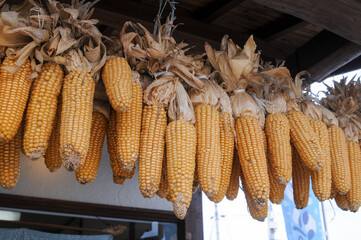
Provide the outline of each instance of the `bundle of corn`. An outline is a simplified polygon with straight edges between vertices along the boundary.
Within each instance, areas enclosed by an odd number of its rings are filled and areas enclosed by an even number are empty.
[[[182,43],[177,45],[174,39],[168,35],[172,26],[168,18],[167,22],[159,27],[156,35],[153,35],[140,24],[135,25],[131,24],[138,34],[143,40],[144,45],[142,47],[147,53],[145,56],[148,63],[146,69],[150,75],[156,78],[147,88],[144,92],[144,101],[145,105],[143,110],[139,160],[139,183],[141,192],[144,197],[152,198],[158,189],[161,177],[162,164],[164,151],[164,144],[165,132],[167,121],[165,108],[167,107],[170,100],[174,94],[174,78],[177,77],[185,81],[190,85],[197,87],[200,81],[191,73],[195,67],[191,58],[185,55],[183,50],[187,45]],[[129,53],[129,47],[126,47],[124,51]],[[123,40],[123,47],[126,46]]]
[[[331,194],[332,184],[332,162],[334,161],[338,162],[339,160],[335,157],[340,154],[335,152],[338,148],[336,143],[337,135],[333,134],[331,136],[332,128],[338,128],[338,121],[334,114],[330,111],[321,105],[316,105],[314,101],[310,101],[307,96],[300,104],[303,111],[310,121],[312,127],[317,136],[321,146],[321,153],[325,163],[324,167],[319,171],[312,171],[311,174],[313,192],[320,201],[324,201],[330,198]],[[331,145],[334,145],[332,150]]]
[[[196,156],[197,138],[196,129],[194,125],[195,120],[192,103],[189,98],[182,84],[179,80],[175,80],[175,94],[169,103],[168,114],[170,121],[166,128],[167,173],[169,188],[169,200],[173,202],[173,208],[176,216],[180,219],[184,219],[191,201],[192,195],[193,180],[196,162]]]
[[[246,91],[249,80],[257,69],[259,55],[255,53],[256,46],[251,36],[245,45],[243,50],[226,38],[223,39],[221,49],[224,50],[218,53],[213,50],[210,45],[206,44],[205,47],[208,58],[212,65],[219,73],[223,81],[227,92],[232,92],[233,94],[230,98],[234,116],[236,120],[236,127],[237,146],[242,170],[245,176],[245,183],[248,187],[252,202],[256,209],[261,209],[267,202],[269,195],[269,178],[267,168],[267,160],[265,155],[262,130],[264,123],[264,114],[263,110],[260,106]]]
[[[35,16],[37,18],[37,13],[43,11],[35,2],[25,1],[29,4],[24,4],[20,6],[4,7],[8,10],[3,9],[0,18],[0,46],[3,53],[6,52],[6,56],[2,64],[0,71],[0,141],[7,142],[11,140],[17,132],[22,120],[23,115],[28,99],[33,78],[37,76],[37,72],[41,66],[42,62],[38,65],[36,64],[35,57],[39,57],[39,54],[35,54],[35,48],[39,47],[44,42],[48,41],[49,37],[49,31],[40,24],[30,20]],[[52,120],[48,124],[52,124]],[[11,10],[16,8],[16,11]]]
[[[99,77],[99,71],[106,61],[105,47],[101,40],[102,35],[95,26],[96,20],[91,20],[92,7],[97,2],[89,3],[73,1],[71,5],[65,4],[61,4],[55,1],[49,1],[48,6],[49,10],[59,13],[59,18],[57,22],[57,29],[53,31],[58,35],[54,35],[52,44],[57,53],[62,52],[54,58],[56,62],[64,65],[66,69],[67,74],[64,79],[62,94],[62,106],[60,136],[60,152],[66,169],[70,171],[74,171],[80,168],[84,163],[89,147],[92,118],[95,84]],[[59,44],[67,40],[67,44],[61,45]]]
[[[346,194],[346,197],[350,211],[356,212],[361,205],[361,153],[358,139],[361,126],[361,119],[358,114],[360,103],[359,91],[361,87],[360,80],[351,79],[347,84],[347,78],[343,78],[339,83],[335,82],[333,87],[329,86],[327,88],[328,92],[326,97],[322,99],[322,104],[336,113],[336,117],[338,118],[340,127],[344,130],[347,145],[348,157],[347,161],[333,163],[333,167],[336,164],[338,169],[337,173],[340,175],[332,175],[334,184],[339,194]]]

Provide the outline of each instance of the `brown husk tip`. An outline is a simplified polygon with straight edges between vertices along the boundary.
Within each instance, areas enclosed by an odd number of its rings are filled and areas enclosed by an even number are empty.
[[[171,121],[179,120],[183,120],[188,121],[194,124],[195,123],[195,119],[193,107],[192,103],[187,93],[182,84],[178,79],[176,82],[175,80],[175,93],[170,101],[168,109],[168,116]]]
[[[174,75],[168,75],[164,74],[159,78],[153,81],[147,88],[144,92],[144,103],[148,105],[155,105],[164,108],[168,106],[169,102],[173,97],[175,93],[175,84],[176,79]]]

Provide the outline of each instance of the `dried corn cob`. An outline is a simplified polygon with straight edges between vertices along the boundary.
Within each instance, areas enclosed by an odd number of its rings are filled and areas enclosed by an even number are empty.
[[[195,125],[197,132],[197,156],[196,154],[198,176],[200,184],[202,190],[207,196],[212,201],[217,195],[219,191],[221,178],[221,162],[220,139],[220,124],[219,115],[217,109],[213,106],[206,104],[199,104],[195,109],[195,115],[196,121]]]
[[[61,103],[61,99],[58,103],[58,105],[57,110],[52,129],[52,132],[50,137],[48,146],[44,158],[46,167],[48,168],[50,172],[53,172],[57,170],[61,167],[63,163],[61,158],[59,148],[60,150],[60,137],[61,115],[61,110],[62,108]]]
[[[5,67],[11,67],[15,65],[17,60],[6,58],[5,59],[2,64],[2,68],[0,70],[0,141],[7,142],[11,140],[16,134],[21,123],[28,99],[29,94],[32,80],[28,78],[32,71],[31,69],[30,60],[26,60],[25,62],[14,75],[8,72]]]
[[[132,91],[132,74],[131,69],[127,61],[122,57],[113,57],[107,61],[103,68],[102,78],[106,88],[106,92],[109,98],[110,102],[112,106],[117,112],[121,111],[125,111],[131,107]]]
[[[64,162],[65,168],[69,171],[74,171],[80,168],[84,163],[87,153],[89,147],[91,126],[92,120],[93,100],[95,87],[95,83],[90,75],[83,72],[75,71],[71,71],[64,79],[62,94],[62,104],[61,123],[60,150],[61,156]]]
[[[175,120],[168,124],[166,131],[167,168],[169,187],[169,195],[170,199],[173,203],[173,208],[176,216],[180,219],[184,219],[192,197],[192,190],[193,180],[196,162],[196,155],[197,137],[196,130],[193,124],[184,120]]]
[[[218,193],[214,198],[213,201],[216,203],[220,202],[226,194],[230,181],[232,169],[234,150],[234,144],[235,140],[233,130],[231,125],[231,121],[229,113],[220,113],[220,136],[221,142],[220,140],[221,146],[221,176],[220,189]]]
[[[164,108],[153,105],[145,105],[143,111],[142,119],[141,140],[140,144],[139,167],[139,180],[140,190],[143,196],[147,198],[152,198],[158,189],[161,178],[162,165],[164,150],[165,135],[165,131],[167,123],[166,113]]]
[[[82,184],[87,184],[92,182],[96,177],[100,163],[102,151],[103,146],[105,137],[107,120],[103,114],[95,111],[93,111],[92,122],[90,137],[89,149],[84,163],[82,167],[76,171],[76,177],[78,181]]]
[[[292,149],[292,181],[293,191],[294,201],[297,209],[302,209],[306,207],[308,203],[309,198],[310,180],[310,171],[305,165],[300,156],[294,146]]]
[[[265,152],[267,159],[267,166],[269,178],[270,186],[270,193],[269,198],[272,203],[277,204],[281,204],[284,198],[284,192],[286,185],[280,184],[276,176],[272,167],[270,157],[267,150],[268,150],[268,143],[267,139],[266,134],[264,131],[263,134]]]
[[[290,181],[292,174],[292,158],[290,140],[290,127],[289,122],[287,118],[284,114],[280,113],[276,113],[274,114],[269,114],[266,119],[265,130],[267,136],[268,144],[269,158],[273,169],[273,173],[276,179],[280,184],[285,185]]]
[[[240,172],[240,176],[241,178],[243,191],[247,202],[248,209],[253,219],[263,222],[267,216],[268,214],[268,206],[267,202],[259,209],[255,207],[251,197],[249,188],[245,180],[245,177],[242,171]]]
[[[237,119],[236,123],[237,143],[240,162],[242,170],[245,176],[245,183],[248,187],[251,198],[255,208],[260,210],[267,201],[269,197],[269,178],[267,168],[267,161],[264,146],[263,132],[257,118],[250,115],[245,115]]]
[[[241,168],[237,150],[235,148],[234,152],[234,156],[233,160],[232,169],[230,180],[230,183],[227,190],[226,194],[226,198],[229,200],[233,200],[237,197],[240,185],[240,179]]]
[[[15,186],[18,180],[20,172],[20,163],[21,141],[21,134],[19,130],[18,132],[10,142],[0,143],[0,183],[3,188],[11,189]]]
[[[321,157],[325,160],[325,164],[323,168],[319,171],[312,171],[311,174],[313,192],[320,202],[329,199],[331,192],[331,185],[332,181],[331,172],[331,157],[329,140],[327,126],[322,121],[318,120],[311,120],[310,122],[312,127],[318,138],[321,148]]]
[[[272,203],[275,204],[281,204],[284,198],[284,193],[286,186],[287,185],[283,185],[278,182],[276,177],[274,173],[270,163],[268,163],[268,169],[270,185],[270,194],[269,198]]]
[[[162,171],[161,180],[158,191],[155,193],[161,198],[166,198],[169,193],[169,185],[168,180],[167,161],[166,154],[164,154],[163,164]]]
[[[317,137],[312,128],[308,119],[301,111],[291,110],[287,116],[289,120],[290,124],[290,132],[291,140],[305,165],[312,171],[318,171],[322,169],[324,165],[324,161],[321,155],[321,148],[319,142],[317,141]]]
[[[358,210],[361,205],[361,151],[358,142],[354,142],[348,141],[347,143],[348,149],[350,166],[351,176],[351,185],[350,189],[346,195],[346,197],[350,211],[354,212],[358,211]]]
[[[52,131],[53,123],[56,113],[58,98],[61,90],[63,79],[63,69],[57,64],[51,63],[44,64],[38,77],[34,80],[26,113],[26,119],[23,146],[25,154],[33,160],[37,159],[44,155],[47,148],[49,139]]]
[[[335,200],[335,201],[338,207],[343,210],[346,211],[350,210],[349,209],[349,206],[347,201],[346,196],[345,194],[341,194],[337,192],[336,191]]]
[[[112,169],[113,175],[113,182],[116,184],[124,184],[125,181],[132,178],[134,174],[136,169],[136,165],[135,165],[130,173],[125,172],[123,169],[117,156],[117,137],[116,133],[117,123],[117,112],[113,109],[111,109],[110,114],[109,120],[107,128],[107,146],[110,159],[110,164]]]
[[[142,89],[139,83],[133,81],[132,86],[132,101],[127,111],[117,113],[117,144],[118,148],[117,151],[124,171],[131,172],[139,154],[139,149],[140,137],[142,114]]]
[[[341,194],[346,194],[349,190],[351,186],[351,177],[348,152],[346,140],[343,130],[339,127],[335,125],[330,126],[328,129],[330,146],[331,158],[331,163],[332,181],[337,191]]]

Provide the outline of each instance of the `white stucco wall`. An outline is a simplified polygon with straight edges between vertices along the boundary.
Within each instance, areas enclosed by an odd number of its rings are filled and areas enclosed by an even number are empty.
[[[82,185],[77,182],[74,172],[69,172],[63,167],[54,173],[49,172],[44,163],[43,159],[32,161],[28,159],[23,155],[21,157],[21,166],[20,177],[15,188],[7,190],[0,187],[0,193],[4,193],[27,196],[54,199],[93,203],[130,207],[142,208],[158,210],[167,210],[172,211],[172,204],[156,196],[151,199],[145,199],[141,194],[139,188],[137,171],[132,180],[127,180],[124,185],[113,184],[112,174],[109,157],[105,143],[104,145],[101,162],[96,179],[91,183],[86,185]]]

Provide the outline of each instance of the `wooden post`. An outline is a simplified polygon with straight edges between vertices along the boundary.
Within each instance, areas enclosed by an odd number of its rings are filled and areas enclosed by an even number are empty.
[[[198,188],[196,192],[193,195],[192,199],[185,221],[185,232],[186,240],[202,240],[203,238],[203,225],[202,204],[202,192],[200,188]]]

